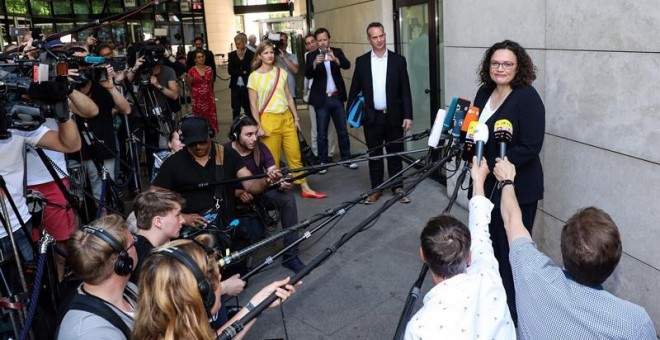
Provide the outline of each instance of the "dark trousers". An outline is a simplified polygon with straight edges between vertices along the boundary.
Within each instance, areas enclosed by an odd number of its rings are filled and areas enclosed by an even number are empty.
[[[517,312],[515,302],[515,292],[511,266],[509,260],[509,248],[508,241],[504,227],[500,209],[494,209],[491,214],[491,222],[489,226],[489,230],[495,256],[499,264],[499,270],[507,296],[507,302],[513,321],[517,326]],[[523,223],[525,227],[531,234],[537,208],[538,202],[520,205]]]
[[[248,93],[247,87],[243,86],[244,87],[235,86],[230,89],[231,91],[231,104],[233,120],[234,119],[239,116],[240,116],[241,112],[241,107],[246,115],[251,115]]]
[[[372,157],[383,155],[383,149],[382,144],[399,139],[403,137],[403,129],[401,125],[395,126],[387,125],[386,115],[378,110],[375,115],[373,124],[364,127],[364,130],[367,147],[371,150],[370,155]],[[384,159],[368,160],[371,185],[372,189],[382,184],[384,180]],[[398,156],[396,157],[388,157],[387,162],[389,178],[402,170],[402,158]],[[387,154],[402,152],[404,148],[403,142],[388,144],[385,148]],[[401,188],[403,184],[399,184],[392,189]]]
[[[291,192],[287,190],[283,191],[277,190],[269,190],[263,194],[269,202],[279,211],[283,230],[295,225],[298,223],[297,207],[295,198]],[[293,232],[286,235],[283,240],[284,248],[295,242],[299,237],[299,232]],[[284,253],[285,260],[292,257],[298,256],[299,252],[298,246],[296,245]]]
[[[327,97],[323,106],[315,106],[317,125],[317,141],[319,160],[322,164],[328,162],[328,129],[331,118],[336,129],[341,158],[343,160],[350,158],[350,143],[346,123],[347,119],[344,108],[344,104],[338,95],[331,97]]]

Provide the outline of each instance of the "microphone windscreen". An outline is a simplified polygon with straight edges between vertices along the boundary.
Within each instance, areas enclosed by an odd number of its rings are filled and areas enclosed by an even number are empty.
[[[461,127],[462,127],[465,116],[465,112],[457,110],[455,113],[454,118],[454,127],[452,131],[452,138],[458,143],[459,138],[461,133]]]
[[[506,119],[500,119],[495,122],[494,129],[494,140],[497,142],[502,142],[506,143],[510,142],[512,137],[513,129],[512,125],[510,121]]]
[[[433,148],[437,147],[441,137],[443,127],[443,123],[447,115],[447,111],[443,109],[439,109],[437,112],[431,131],[430,135],[428,139],[428,146]]]
[[[457,108],[459,97],[454,97],[451,103],[448,107],[448,110],[442,125],[442,132],[446,133],[451,127],[451,123],[457,109]]]
[[[475,126],[474,129],[474,139],[475,143],[479,141],[485,143],[488,141],[489,135],[488,127],[486,124],[478,122]]]
[[[466,115],[462,126],[461,129],[462,132],[467,132],[469,125],[472,121],[474,121],[478,120],[479,108],[474,106],[471,106],[468,111]]]

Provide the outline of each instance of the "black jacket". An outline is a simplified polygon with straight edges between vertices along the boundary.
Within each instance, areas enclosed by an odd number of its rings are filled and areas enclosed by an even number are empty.
[[[407,68],[406,58],[388,50],[387,60],[386,89],[387,113],[387,125],[397,126],[401,126],[403,119],[413,119],[412,99]],[[348,99],[348,106],[361,90],[365,100],[365,115],[363,115],[363,123],[366,127],[373,124],[375,111],[373,93],[373,82],[371,64],[371,51],[355,59],[356,60],[354,73]]]
[[[243,60],[239,58],[236,51],[232,51],[228,56],[228,72],[231,77],[230,81],[229,88],[233,88],[236,86],[239,76],[243,79],[244,86],[247,86],[249,76],[251,72],[252,68],[252,63],[254,56],[254,52],[246,48],[245,53]]]
[[[545,129],[545,109],[542,101],[537,91],[531,85],[513,90],[486,123],[489,130],[489,140],[484,147],[484,155],[490,168],[494,167],[496,158],[499,154],[499,149],[494,140],[494,125],[497,120],[506,119],[510,121],[513,128],[512,139],[507,148],[506,155],[511,163],[516,166],[515,190],[517,198],[520,204],[532,203],[543,198],[544,184],[543,170],[539,154],[543,144]],[[473,105],[481,108],[485,106],[493,90],[482,86],[478,91]],[[486,178],[485,191],[487,198],[496,183],[495,176],[491,174]],[[491,199],[494,205],[499,209],[500,199],[500,191],[496,190]]]
[[[326,95],[327,75],[325,67],[321,64],[317,65],[316,69],[313,68],[313,62],[321,51],[317,50],[309,53],[306,59],[306,68],[305,77],[309,79],[313,79],[313,83],[309,95],[309,104],[316,106],[324,106]],[[340,64],[339,66],[335,63],[330,63],[331,74],[337,87],[337,90],[342,101],[346,101],[347,99],[345,84],[340,69],[349,69],[351,65],[340,48],[331,48],[335,56],[339,60]]]

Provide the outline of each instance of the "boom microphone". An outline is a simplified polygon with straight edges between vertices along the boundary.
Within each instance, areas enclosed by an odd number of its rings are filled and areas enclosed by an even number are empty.
[[[510,121],[506,119],[501,119],[496,121],[494,127],[494,140],[498,143],[499,147],[499,158],[504,159],[506,155],[506,149],[508,144],[511,140],[513,131],[512,125]]]
[[[444,122],[447,115],[447,111],[443,109],[438,109],[431,131],[430,135],[428,139],[428,146],[432,148],[437,148],[441,138],[442,132],[444,126],[443,122]]]
[[[476,146],[476,154],[478,162],[478,166],[481,166],[482,161],[484,144],[486,143],[489,137],[489,133],[487,124],[482,123],[477,123],[474,129],[474,138]]]

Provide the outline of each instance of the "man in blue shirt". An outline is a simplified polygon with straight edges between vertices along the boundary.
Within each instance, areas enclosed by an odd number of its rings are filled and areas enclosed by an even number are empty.
[[[536,248],[530,234],[524,226],[513,183],[516,173],[515,167],[508,160],[498,159],[494,171],[502,191],[501,211],[510,247],[510,260],[514,279],[518,317],[518,334],[520,339],[656,339],[656,332],[650,317],[642,307],[621,299],[602,289],[602,284],[614,271],[621,257],[622,245],[618,228],[609,215],[600,209],[593,207],[584,208],[571,217],[563,228],[561,236],[561,248],[564,270]]]

